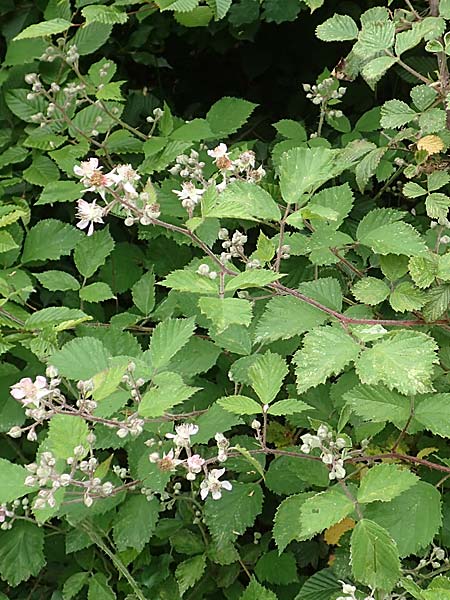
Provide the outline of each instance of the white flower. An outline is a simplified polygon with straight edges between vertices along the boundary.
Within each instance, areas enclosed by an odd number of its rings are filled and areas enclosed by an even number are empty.
[[[194,208],[200,201],[205,189],[196,188],[192,182],[186,182],[182,184],[182,190],[171,190],[181,199],[183,208]]]
[[[95,172],[102,170],[102,167],[99,167],[99,162],[97,158],[91,158],[86,161],[82,161],[78,167],[78,165],[74,166],[73,170],[76,175],[82,178],[82,183],[89,183],[90,179]]]
[[[198,432],[198,426],[193,424],[182,424],[175,427],[176,434],[171,433],[167,433],[165,437],[169,439],[173,439],[174,444],[178,447],[190,447],[191,443],[190,441],[190,437]]]
[[[346,594],[353,595],[356,591],[356,587],[350,584],[348,584],[342,581],[339,582],[342,583],[342,590],[344,594]]]
[[[325,425],[320,425],[317,431],[317,435],[319,438],[320,439],[326,439],[328,436],[329,431],[327,426]]]
[[[164,453],[164,455],[157,462],[158,467],[162,471],[174,471],[178,465],[183,461],[175,458],[173,448],[168,453]]]
[[[93,234],[94,230],[94,223],[104,223],[103,219],[104,209],[96,204],[95,199],[91,204],[81,198],[77,203],[78,208],[77,213],[77,217],[79,221],[76,226],[80,229],[88,228],[87,235],[89,236]]]
[[[13,398],[20,401],[25,406],[32,405],[39,409],[41,399],[48,395],[50,391],[47,386],[47,381],[45,377],[38,375],[33,383],[30,377],[23,378],[16,384],[12,386],[10,392]]]
[[[321,446],[321,442],[318,436],[314,436],[310,434],[306,434],[302,436],[301,437],[301,441],[302,439],[304,445],[306,445],[310,447],[310,449],[319,447]]]
[[[205,462],[205,461],[199,454],[194,454],[187,459],[188,474],[186,476],[188,480],[195,480],[196,474],[200,473]]]
[[[215,159],[220,158],[227,156],[228,149],[226,144],[222,143],[221,142],[218,146],[211,150],[208,150],[207,154]]]
[[[200,495],[203,500],[211,493],[211,495],[214,500],[218,500],[221,498],[222,494],[221,490],[223,489],[231,491],[232,487],[231,483],[228,481],[220,481],[220,477],[225,473],[225,469],[212,469],[207,475],[200,485]]]
[[[133,184],[137,182],[140,178],[140,175],[134,170],[130,164],[118,165],[112,172],[107,175],[117,184],[121,184],[125,192],[126,192],[133,196],[137,194],[136,190]]]
[[[99,166],[98,159],[92,158],[87,161],[84,161],[74,167],[74,173],[80,177],[81,177],[81,181],[86,188],[86,191],[97,191],[104,200],[107,188],[112,186],[114,183],[111,173],[107,174],[102,173],[102,168],[104,167]]]

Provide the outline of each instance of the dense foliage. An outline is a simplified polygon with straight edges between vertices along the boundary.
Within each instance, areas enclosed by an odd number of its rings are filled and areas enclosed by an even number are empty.
[[[450,600],[450,567],[450,379],[450,175],[447,154],[450,143],[450,0],[363,2],[312,0],[146,0],[128,1],[43,0],[30,4],[4,0],[0,6],[3,62],[0,72],[0,354],[0,599],[103,600],[207,600]]]

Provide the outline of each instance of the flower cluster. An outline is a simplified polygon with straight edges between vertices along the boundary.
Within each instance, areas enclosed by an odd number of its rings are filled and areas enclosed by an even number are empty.
[[[348,443],[344,438],[338,437],[334,440],[333,432],[331,432],[327,426],[322,424],[319,427],[316,435],[306,434],[301,437],[302,442],[301,451],[308,455],[313,449],[317,448],[321,450],[320,458],[324,464],[328,466],[329,470],[329,479],[332,480],[345,478],[346,474],[344,466],[344,461],[346,457]]]
[[[210,269],[209,265],[208,265],[204,263],[200,264],[196,272],[200,275],[207,277],[208,277],[213,280],[217,278],[217,272],[213,270]]]
[[[105,174],[97,158],[91,158],[74,167],[74,172],[80,179],[85,188],[85,192],[96,192],[104,202],[109,202],[104,206],[98,206],[95,198],[91,203],[83,199],[78,200],[77,207],[78,228],[87,230],[87,235],[92,235],[95,224],[102,224],[105,216],[117,205],[121,208],[125,215],[125,225],[132,225],[137,222],[147,226],[160,216],[159,206],[154,200],[154,190],[149,180],[140,192],[138,188],[141,177],[129,164],[118,165],[109,172]]]
[[[198,433],[198,426],[193,424],[186,423],[175,426],[175,433],[167,433],[166,438],[171,440],[174,445],[168,452],[164,452],[161,456],[159,452],[152,452],[149,456],[150,462],[155,463],[161,471],[170,472],[175,472],[179,466],[186,470],[186,480],[191,481],[196,480],[197,475],[203,472],[205,476],[200,485],[200,495],[203,500],[211,493],[212,498],[216,500],[221,498],[221,489],[232,490],[231,482],[219,480],[224,473],[226,469],[212,469],[208,471],[208,462],[198,454],[192,453],[192,446],[191,437]],[[218,449],[217,461],[222,462],[226,461],[229,447],[229,442],[222,433],[216,433],[215,438]],[[185,454],[185,458],[180,458],[183,451]],[[149,440],[150,446],[155,440]]]
[[[328,77],[316,85],[304,83],[303,88],[306,93],[306,97],[315,105],[321,105],[324,107],[331,103],[333,104],[340,101],[346,92],[346,87],[339,87],[337,82],[333,77]],[[341,110],[327,110],[328,116],[338,118],[344,116]]]
[[[15,500],[11,503],[6,503],[0,504],[0,529],[5,531],[11,529],[15,520],[23,515],[28,516],[29,508],[29,501],[27,497],[23,497],[25,498]]]
[[[54,508],[57,502],[55,494],[58,489],[72,486],[82,494],[84,504],[88,507],[92,506],[95,497],[106,497],[112,494],[115,486],[109,481],[103,482],[95,473],[99,465],[98,460],[91,456],[88,460],[83,460],[87,450],[82,446],[78,446],[73,449],[73,455],[67,458],[66,463],[70,469],[69,472],[60,473],[56,465],[57,461],[52,452],[46,451],[41,453],[38,463],[27,464],[26,468],[30,474],[25,478],[25,485],[40,488],[33,504],[33,509]]]
[[[239,231],[237,230],[230,236],[229,231],[225,228],[220,228],[218,236],[222,243],[222,247],[225,251],[221,253],[220,260],[224,263],[235,257],[243,257],[244,253],[244,246],[247,241],[247,236]]]
[[[226,144],[220,143],[216,148],[207,151],[207,155],[214,159],[214,164],[219,171],[207,179],[204,172],[205,164],[197,151],[191,150],[189,155],[182,154],[177,157],[174,164],[168,171],[173,175],[177,175],[189,181],[182,181],[181,190],[172,190],[180,199],[183,206],[191,217],[195,208],[201,200],[202,196],[210,186],[214,186],[218,192],[223,191],[229,183],[240,180],[257,183],[264,177],[265,171],[261,166],[255,168],[256,157],[253,151],[243,151],[233,158],[233,153],[229,151]]]

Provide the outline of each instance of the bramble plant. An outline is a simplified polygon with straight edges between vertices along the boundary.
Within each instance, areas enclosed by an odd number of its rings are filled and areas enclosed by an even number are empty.
[[[103,600],[165,600],[222,598],[233,600],[450,600],[450,391],[450,220],[449,148],[450,144],[450,0],[387,2],[367,7],[338,1],[331,11],[324,0],[176,0],[95,2],[47,0],[18,12],[13,1],[0,11],[5,17],[0,143],[0,322],[1,328],[0,599]],[[275,134],[259,133],[258,112],[269,108],[229,94],[213,101],[207,111],[190,107],[181,119],[169,98],[134,80],[136,64],[156,71],[171,67],[159,52],[170,37],[203,48],[208,31],[223,50],[255,37],[266,25],[297,21],[311,24],[317,17],[316,37],[322,42],[345,42],[346,46],[314,81],[291,73],[306,114],[302,121],[286,118],[274,122]]]

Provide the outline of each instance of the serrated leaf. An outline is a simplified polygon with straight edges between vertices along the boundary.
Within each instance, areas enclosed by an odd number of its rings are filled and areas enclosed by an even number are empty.
[[[378,21],[363,22],[363,27],[358,36],[358,40],[353,49],[354,53],[365,60],[378,54],[386,51],[392,48],[395,38],[395,26],[393,21],[388,20]]]
[[[89,574],[88,572],[78,572],[68,577],[64,583],[62,591],[64,600],[72,600],[81,590],[88,582]]]
[[[108,368],[109,366],[108,362],[110,355],[106,348],[100,340],[90,337],[83,337],[69,341],[59,350],[52,355],[49,360],[49,364],[56,366],[60,374],[64,377],[75,380],[85,380],[90,379],[95,374]]]
[[[227,281],[225,285],[225,292],[235,291],[239,289],[248,289],[254,287],[263,287],[279,279],[281,275],[272,271],[257,269],[242,272]]]
[[[427,320],[432,321],[439,319],[447,310],[450,304],[450,284],[443,284],[427,290],[427,302],[422,310],[423,317]]]
[[[326,148],[294,148],[283,154],[281,158],[280,169],[280,189],[284,200],[288,203],[295,203],[306,204],[302,197],[305,194],[311,194],[317,190],[321,185],[333,177],[332,167],[334,159],[334,152]]]
[[[237,324],[249,326],[252,318],[252,305],[248,300],[235,298],[224,298],[204,297],[199,300],[198,305],[201,311],[213,324],[216,331],[220,334],[232,324]]]
[[[280,553],[284,550],[290,542],[294,540],[299,532],[293,527],[293,523],[298,523],[301,508],[308,498],[315,495],[311,492],[291,496],[287,498],[278,506],[274,521],[273,536]]]
[[[384,255],[391,254],[403,254],[409,256],[421,255],[426,252],[426,245],[418,232],[410,225],[399,220],[402,215],[397,211],[390,209],[375,209],[366,215],[359,224],[357,231],[357,239],[363,244],[372,248],[374,252]]]
[[[57,18],[28,26],[17,35],[13,40],[18,40],[30,38],[34,38],[53,35],[64,32],[72,26],[71,22],[60,18]]]
[[[233,487],[231,491],[224,492],[220,501],[215,501],[209,495],[205,503],[204,514],[204,519],[214,541],[219,548],[227,545],[245,532],[247,528],[253,524],[257,516],[261,511],[263,497],[261,489],[259,485],[252,483],[233,482]],[[236,510],[236,506],[239,506],[239,511]]]
[[[209,277],[200,275],[193,271],[187,270],[174,270],[162,281],[158,284],[182,292],[189,292],[197,294],[212,294],[217,295],[219,290],[217,281],[209,278]]]
[[[132,287],[132,294],[133,302],[138,309],[145,315],[148,316],[153,310],[155,303],[155,277],[153,272],[149,271],[142,276]]]
[[[0,576],[14,587],[23,581],[27,580],[32,576],[37,576],[46,563],[44,552],[44,529],[39,527],[33,523],[26,521],[19,520],[14,523],[14,527],[7,531],[2,531],[0,535]]]
[[[89,302],[95,303],[104,301],[115,297],[109,285],[103,282],[94,282],[94,283],[87,285],[80,289],[79,293],[80,299]]]
[[[202,554],[188,559],[178,564],[175,572],[175,576],[177,580],[180,593],[181,598],[188,589],[194,586],[197,581],[199,581],[206,569],[206,559],[204,554]]]
[[[171,359],[189,340],[192,336],[194,331],[195,325],[193,317],[188,319],[168,319],[157,325],[152,335],[149,352],[150,353],[151,365],[154,370],[160,369],[168,364]]]
[[[414,413],[415,417],[423,426],[434,434],[443,437],[450,437],[450,419],[448,413],[448,409],[450,401],[450,394],[446,393],[439,393],[425,396],[416,408]]]
[[[115,593],[109,585],[105,574],[101,572],[97,572],[89,578],[89,586],[87,600],[116,600],[117,597]]]
[[[344,394],[344,399],[353,412],[366,421],[380,422],[387,421],[399,424],[401,429],[407,421],[409,417],[411,404],[409,399],[395,391],[382,386],[358,385]]]
[[[24,467],[13,463],[3,458],[0,458],[0,477],[2,481],[2,485],[0,491],[0,503],[9,503],[28,494],[33,488],[24,485],[25,479],[29,473]]]
[[[115,545],[119,551],[124,551],[129,547],[141,552],[152,536],[158,519],[159,509],[159,501],[155,498],[148,500],[144,495],[140,494],[138,495],[130,495],[120,506],[114,522],[113,531],[113,537]]]
[[[258,583],[256,579],[252,577],[251,581],[243,593],[239,598],[239,600],[277,600],[277,597],[274,593]]]
[[[378,342],[371,348],[364,350],[355,365],[357,374],[363,383],[373,385],[383,383],[390,389],[395,389],[404,394],[412,394],[425,393],[433,389],[431,381],[434,363],[438,362],[436,355],[437,345],[434,339],[423,333],[410,331],[400,331],[394,333]]]
[[[376,523],[365,518],[358,523],[353,531],[351,539],[351,562],[353,575],[357,581],[371,587],[389,592],[393,589],[401,575],[398,551],[395,543],[385,529]]]
[[[396,99],[387,101],[383,106],[381,110],[381,126],[387,128],[399,128],[409,123],[419,115],[404,102]]]
[[[372,88],[373,89],[375,84],[379,81],[390,68],[396,63],[398,59],[396,57],[382,56],[373,59],[368,62],[362,69],[361,73],[363,77]]]
[[[229,97],[224,97],[214,104],[207,113],[206,118],[214,134],[218,137],[224,137],[236,132],[241,127],[245,124],[257,105],[251,102],[241,99]]]
[[[208,6],[214,11],[215,19],[218,20],[222,19],[227,13],[232,4],[232,0],[207,0]]]
[[[279,554],[275,549],[262,554],[255,566],[255,573],[260,581],[266,582],[277,585],[287,585],[298,581],[296,560],[293,552],[286,552]]]
[[[419,256],[411,257],[409,261],[409,272],[416,286],[422,289],[430,286],[434,281],[439,271],[440,258],[436,255],[430,252],[430,253]],[[449,279],[450,277],[450,264],[449,266]]]
[[[426,298],[426,294],[409,282],[402,282],[395,287],[391,294],[389,301],[392,307],[395,311],[400,312],[419,310],[425,304]]]
[[[112,6],[108,6],[90,5],[83,8],[81,12],[86,21],[86,25],[96,22],[108,25],[117,24],[123,24],[128,20],[128,16],[126,12],[123,12]]]
[[[310,577],[304,584],[295,600],[333,600],[342,593],[342,584],[331,569],[322,569]]]
[[[334,210],[336,216],[333,220],[333,226],[337,228],[342,224],[352,209],[354,197],[353,198],[353,193],[348,183],[343,184],[343,185],[330,187],[320,191],[312,197],[306,208],[312,209],[319,207]],[[314,222],[314,217],[312,217],[312,222]]]
[[[24,263],[41,260],[53,260],[57,259],[61,256],[69,254],[83,235],[78,229],[66,223],[53,219],[47,219],[38,222],[35,226],[30,229],[25,239],[24,247],[22,257]]]
[[[245,396],[239,395],[234,395],[230,396],[224,397],[217,400],[217,404],[227,411],[235,414],[242,415],[252,415],[257,414],[262,412],[262,406],[255,401]]]
[[[378,168],[383,157],[387,151],[387,147],[381,147],[370,151],[360,160],[356,166],[355,171],[356,178],[359,190],[363,192],[370,179],[375,175],[377,168]]]
[[[359,302],[370,305],[376,305],[383,301],[389,296],[390,288],[383,280],[372,277],[364,277],[355,284],[352,289],[352,293]]]
[[[403,187],[403,193],[406,197],[411,198],[416,198],[426,194],[427,193],[425,189],[417,183],[409,181]]]
[[[376,501],[388,502],[417,483],[418,477],[407,469],[403,469],[396,465],[392,464],[381,464],[373,467],[367,471],[366,475],[362,478],[357,497],[358,503],[368,503]]]
[[[74,258],[75,264],[80,274],[87,278],[91,277],[99,267],[103,265],[115,246],[114,241],[109,232],[108,228],[97,231],[91,236],[83,236],[79,243],[75,246]]]
[[[310,410],[312,410],[312,407],[304,402],[296,399],[285,399],[276,402],[272,404],[267,412],[272,415],[280,416],[294,414]]]
[[[346,15],[334,14],[334,15],[316,28],[316,35],[320,40],[328,42],[335,41],[343,41],[356,39],[358,35],[358,28],[354,20],[350,16]]]
[[[153,378],[153,385],[145,392],[139,405],[139,414],[145,417],[160,417],[175,406],[183,402],[188,399],[201,388],[188,386],[183,381],[179,374],[171,372],[165,372],[157,374]]]
[[[242,181],[236,181],[229,184],[221,194],[217,197],[217,202],[204,213],[204,217],[217,218],[234,218],[248,220],[269,220],[278,221],[281,217],[280,211],[276,203],[268,192],[254,183]]]
[[[315,329],[305,335],[302,348],[293,356],[296,364],[297,389],[299,393],[325,382],[328,377],[339,374],[349,363],[357,359],[360,349],[358,344],[346,333],[339,327],[324,326]]]
[[[338,545],[341,538],[346,532],[350,531],[355,527],[356,523],[352,518],[346,517],[341,521],[330,527],[326,530],[324,534],[324,538],[325,542],[329,545]]]
[[[279,355],[268,351],[263,355],[259,355],[248,370],[248,374],[252,387],[260,399],[263,404],[269,404],[274,400],[281,388],[284,379],[289,371],[285,360]]]
[[[66,459],[70,456],[74,456],[74,448],[77,446],[83,446],[87,454],[88,446],[87,438],[89,431],[87,424],[81,417],[68,415],[58,414],[53,417],[50,422],[48,434],[44,442],[45,450],[52,452],[55,458]]]
[[[339,522],[350,514],[355,508],[352,500],[347,497],[340,486],[335,485],[331,488],[323,492],[318,493],[305,501],[300,508],[299,520],[292,524],[293,531],[297,531],[296,538],[304,540],[308,539]]]
[[[73,181],[54,181],[47,184],[44,188],[36,204],[36,205],[51,204],[59,202],[69,202],[80,198],[84,190],[83,186]]]
[[[439,491],[432,485],[423,481],[419,482],[388,503],[375,503],[365,507],[365,516],[385,528],[396,542],[401,557],[416,553],[421,549],[425,548],[430,544],[440,528],[442,520],[441,515],[441,499]]]

